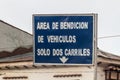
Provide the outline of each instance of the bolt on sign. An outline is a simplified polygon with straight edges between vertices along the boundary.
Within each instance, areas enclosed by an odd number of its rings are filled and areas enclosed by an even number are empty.
[[[37,64],[58,64],[62,65],[60,64],[68,65],[66,64],[81,65],[89,65],[94,64],[94,57],[96,45],[95,41],[96,39],[96,18],[97,18],[96,14],[34,14],[33,17],[33,21],[34,45],[34,63]]]

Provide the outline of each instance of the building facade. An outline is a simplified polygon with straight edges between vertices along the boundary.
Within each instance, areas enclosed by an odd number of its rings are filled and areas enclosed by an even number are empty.
[[[99,49],[97,49],[97,58],[94,60],[97,62],[96,64],[91,66],[87,65],[88,66],[78,65],[34,65],[33,60],[32,39],[32,35],[13,26],[5,22],[0,20],[0,37],[2,37],[0,40],[0,76],[0,80],[120,80],[120,57],[103,51]]]

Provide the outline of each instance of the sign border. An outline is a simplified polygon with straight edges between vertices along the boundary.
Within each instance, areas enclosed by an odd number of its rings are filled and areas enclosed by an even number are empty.
[[[96,65],[97,61],[97,23],[98,15],[94,13],[90,13],[88,14],[33,14],[32,17],[32,26],[33,30],[32,28],[33,32],[32,30],[33,34],[33,64],[36,65],[80,65],[84,66],[89,65]],[[71,64],[69,63],[70,64],[66,63],[65,64],[59,63],[35,63],[35,36],[34,38],[35,34],[34,26],[35,28],[34,23],[34,16],[93,16],[93,42],[92,40],[93,44],[93,49],[92,54],[93,52],[92,57],[92,64]]]

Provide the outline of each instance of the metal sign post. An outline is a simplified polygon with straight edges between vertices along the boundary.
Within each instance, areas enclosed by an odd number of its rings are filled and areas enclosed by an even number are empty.
[[[93,65],[94,63],[95,45],[96,44],[94,40],[96,39],[95,28],[96,30],[95,21],[96,18],[95,14],[39,14],[37,15],[38,14],[34,15],[33,16],[34,42],[34,63],[37,64],[46,64],[63,65],[61,64],[68,65]]]

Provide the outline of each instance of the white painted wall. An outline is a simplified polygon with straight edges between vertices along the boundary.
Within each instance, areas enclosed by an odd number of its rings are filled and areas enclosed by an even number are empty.
[[[97,80],[105,80],[105,76],[104,67],[99,66],[98,68],[97,66]]]
[[[51,68],[47,67],[49,68],[45,68],[31,69],[26,69],[12,70],[2,70],[1,69],[0,74],[4,74],[0,76],[0,80],[5,80],[3,79],[1,78],[5,76],[7,77],[12,76],[14,76],[12,77],[17,76],[28,76],[28,80],[94,80],[94,68],[92,67],[66,67],[56,68],[58,67],[54,68],[56,67]],[[57,75],[65,75],[68,74],[66,75],[71,74],[82,74],[82,76],[80,77],[62,77],[60,78],[61,77],[56,78],[52,76]]]

